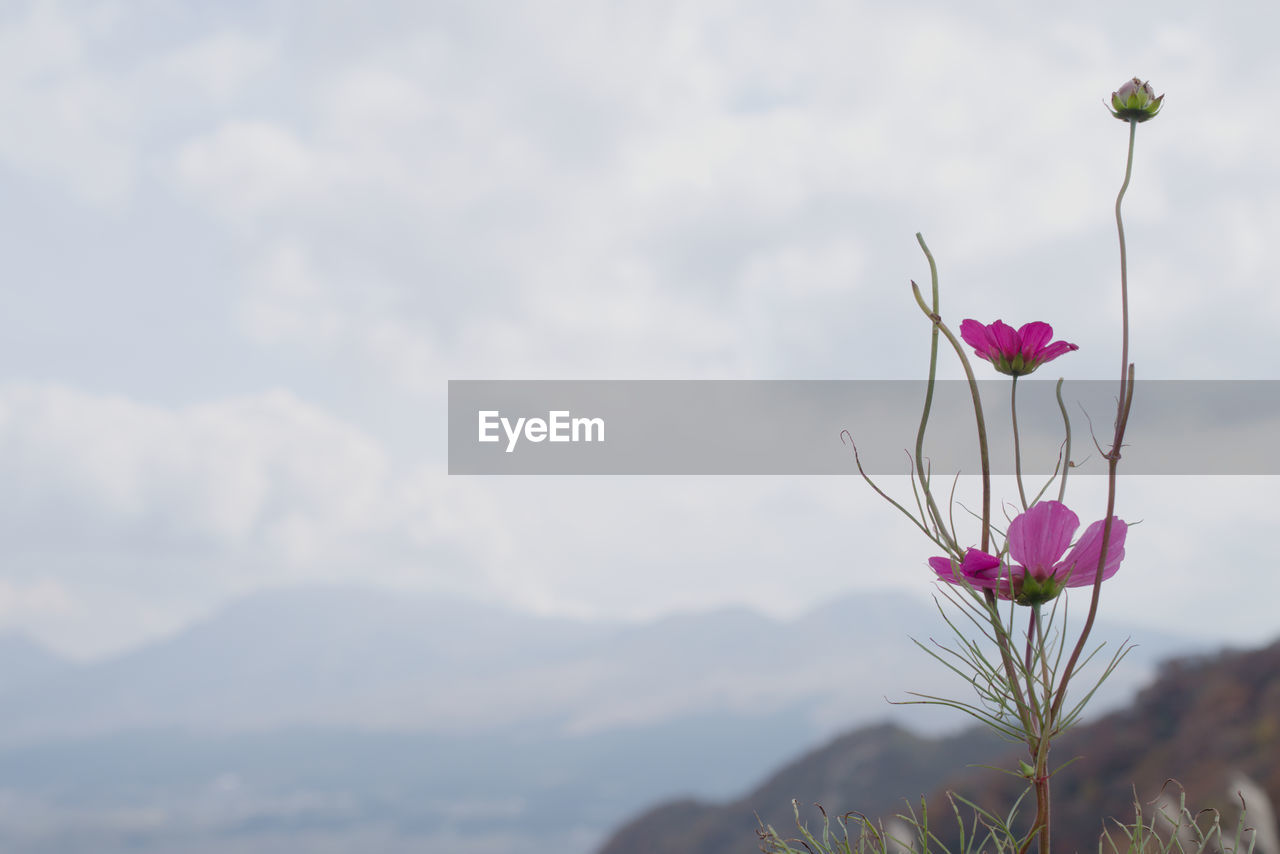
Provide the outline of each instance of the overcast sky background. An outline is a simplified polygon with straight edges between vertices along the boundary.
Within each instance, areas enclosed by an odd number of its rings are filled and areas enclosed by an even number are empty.
[[[320,583],[450,592],[543,613],[631,619],[738,603],[792,615],[840,592],[890,588],[929,594],[928,544],[854,478],[461,478],[445,474],[447,379],[917,379],[926,367],[928,332],[906,284],[929,276],[913,235],[922,230],[940,263],[946,319],[1046,320],[1081,348],[1053,365],[1067,379],[1108,379],[1119,369],[1117,252],[1111,206],[1123,172],[1126,126],[1108,116],[1102,101],[1133,74],[1167,93],[1165,113],[1141,128],[1128,208],[1135,358],[1140,378],[1280,378],[1274,348],[1280,303],[1269,258],[1280,230],[1277,10],[1257,3],[914,4],[857,2],[252,2],[184,4],[140,2],[10,2],[0,14],[0,623],[76,656],[97,657],[178,628],[235,596],[263,588]],[[1120,514],[1135,522],[1122,572],[1107,585],[1105,608],[1117,617],[1254,643],[1278,634],[1274,478],[1125,479]],[[1102,516],[1102,483],[1078,481],[1067,499],[1086,523]]]

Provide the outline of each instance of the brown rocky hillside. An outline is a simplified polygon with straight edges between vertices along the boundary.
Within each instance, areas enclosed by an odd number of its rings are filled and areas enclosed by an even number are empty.
[[[1280,797],[1280,642],[1259,650],[1179,660],[1164,665],[1156,681],[1128,707],[1068,733],[1055,746],[1055,765],[1076,759],[1055,778],[1055,851],[1096,852],[1104,816],[1131,818],[1134,788],[1145,802],[1155,798],[1169,778],[1184,785],[1189,806],[1234,809],[1233,778],[1241,772],[1260,784],[1274,804]],[[986,806],[1008,805],[1020,790],[1018,779],[987,768],[967,767],[985,763],[1010,768],[1023,751],[977,729],[942,739],[921,738],[889,724],[855,731],[793,762],[739,800],[725,804],[684,801],[661,805],[619,828],[599,854],[740,854],[758,850],[756,815],[784,832],[794,826],[790,800],[822,805],[833,814],[854,810],[886,817],[927,792],[936,811],[947,788]]]

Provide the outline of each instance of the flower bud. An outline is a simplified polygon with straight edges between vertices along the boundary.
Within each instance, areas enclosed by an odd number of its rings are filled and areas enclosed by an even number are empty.
[[[1112,114],[1115,118],[1127,121],[1143,122],[1155,117],[1161,108],[1164,95],[1156,96],[1150,84],[1135,77],[1121,86],[1111,97]]]

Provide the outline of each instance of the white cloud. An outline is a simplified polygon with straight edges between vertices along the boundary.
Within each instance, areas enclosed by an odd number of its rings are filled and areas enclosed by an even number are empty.
[[[114,75],[94,72],[87,45],[110,29],[110,18],[99,13],[84,15],[64,14],[57,3],[34,3],[8,27],[0,27],[0,110],[11,119],[0,125],[0,161],[16,172],[54,181],[64,193],[96,207],[117,208],[132,190],[137,167],[131,128],[135,113]]]
[[[194,87],[199,95],[216,103],[226,103],[242,93],[248,84],[265,73],[271,66],[279,48],[270,42],[233,31],[225,31],[206,36],[176,48],[155,60],[147,72],[164,78],[165,85],[183,89],[182,95],[190,99],[194,96],[187,87]]]
[[[328,181],[332,179],[321,159],[289,129],[272,122],[259,120],[234,120],[225,124],[210,136],[188,142],[177,155],[177,175],[185,185],[207,197],[218,212],[233,222],[308,204],[323,196]]]
[[[274,248],[261,263],[252,280],[254,286],[241,308],[240,318],[247,331],[255,338],[269,345],[294,344],[317,344],[327,346],[346,329],[345,316],[338,307],[330,303],[326,286],[300,246],[286,244]]]
[[[283,391],[171,409],[56,387],[10,385],[0,388],[0,469],[12,488],[6,496],[3,521],[13,549],[144,548],[209,550],[226,555],[257,545],[285,560],[297,559],[296,532],[302,523],[310,524],[316,549],[345,536],[380,528],[390,462],[374,440]],[[42,542],[23,542],[33,529]]]
[[[29,631],[38,627],[43,621],[64,615],[71,610],[69,594],[64,586],[54,581],[46,580],[23,584],[0,579],[0,624]]]
[[[0,475],[17,486],[2,507],[11,550],[62,555],[58,578],[76,602],[70,552],[96,550],[139,601],[154,593],[121,566],[183,565],[214,579],[200,595],[212,599],[232,585],[350,576],[420,584],[433,549],[455,561],[439,583],[548,609],[649,613],[732,600],[794,608],[832,591],[919,565],[919,549],[887,532],[853,485],[445,479],[440,446],[395,450],[375,426],[359,429],[324,408],[341,404],[441,418],[445,379],[469,377],[726,377],[903,376],[924,366],[924,330],[905,283],[928,275],[912,234],[923,229],[941,265],[947,313],[1046,319],[1083,347],[1070,371],[1113,371],[1116,253],[1110,207],[1123,163],[1124,130],[1098,103],[1128,75],[1140,71],[1170,95],[1166,115],[1143,129],[1129,212],[1141,376],[1187,376],[1189,371],[1275,373],[1269,334],[1280,299],[1259,286],[1276,215],[1277,161],[1264,103],[1280,72],[1272,51],[1239,49],[1269,30],[1263,23],[1163,18],[1139,50],[1122,34],[1152,8],[1020,16],[983,4],[962,11],[816,2],[802,14],[770,4],[554,2],[407,12],[373,4],[356,28],[280,39],[268,20],[229,11],[209,24],[174,11],[171,31],[142,33],[126,6],[112,14],[34,3],[0,27],[0,107],[22,120],[0,127],[0,160],[11,172],[130,217],[127,204],[195,233],[224,264],[221,289],[208,296],[209,336],[241,335],[218,352],[244,350],[241,374],[210,365],[180,403],[140,403],[109,353],[91,378],[53,366],[18,364],[0,393]],[[139,306],[137,324],[116,335],[145,349],[165,319]],[[1195,346],[1207,329],[1232,331],[1233,348]],[[259,388],[296,382],[333,399]],[[141,281],[158,275],[149,256],[128,265]],[[350,374],[329,384],[334,364]]]
[[[269,275],[246,309],[252,331],[288,326],[297,344],[352,355],[377,375],[420,386],[431,377],[517,369],[522,376],[591,375],[757,375],[796,370],[777,362],[798,356],[806,371],[834,363],[841,341],[862,341],[878,327],[848,309],[887,277],[885,264],[826,269],[824,259],[847,258],[853,246],[883,245],[881,229],[896,225],[908,249],[915,227],[933,228],[946,265],[990,265],[1060,234],[1078,234],[1104,219],[1118,152],[1104,120],[1079,133],[1081,117],[1106,118],[1098,104],[1079,105],[1081,70],[1107,48],[1062,35],[1048,52],[1022,43],[967,17],[882,12],[868,28],[865,11],[828,9],[817,19],[770,18],[762,9],[727,23],[713,6],[632,16],[617,10],[573,17],[594,38],[574,39],[543,14],[507,22],[546,36],[511,40],[507,28],[403,33],[377,53],[339,59],[312,77],[289,123],[234,119],[185,143],[177,168],[187,188],[246,231],[256,256],[282,243],[324,275],[322,284],[285,297]],[[796,315],[812,306],[805,332],[781,338],[758,297],[762,257],[809,257],[809,282],[828,281],[820,296],[787,291]],[[1018,67],[1035,97],[1011,94],[1007,67]],[[904,217],[903,204],[927,208],[928,216]],[[483,60],[497,51],[512,53],[499,64]],[[778,27],[796,40],[778,42]],[[335,316],[348,334],[334,335]]]

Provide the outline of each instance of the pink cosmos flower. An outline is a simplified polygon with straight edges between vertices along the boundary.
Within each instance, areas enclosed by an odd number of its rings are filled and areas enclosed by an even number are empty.
[[[998,372],[1014,376],[1029,374],[1042,364],[1052,360],[1067,352],[1077,350],[1079,346],[1063,341],[1050,342],[1053,332],[1052,327],[1047,323],[1036,321],[1024,325],[1017,330],[998,319],[988,326],[970,318],[961,323],[960,330],[963,340],[975,349],[976,355],[991,362]]]
[[[1018,563],[1009,565],[984,552],[971,548],[957,567],[948,556],[929,559],[930,565],[942,580],[958,584],[961,578],[974,588],[994,590],[1001,599],[1012,599],[1020,604],[1033,605],[1051,600],[1065,587],[1092,586],[1097,578],[1105,520],[1092,523],[1071,549],[1067,551],[1080,522],[1077,515],[1059,501],[1041,501],[1014,519],[1008,529],[1008,549],[1010,558]],[[1106,580],[1116,573],[1123,558],[1127,524],[1114,516],[1106,561],[1101,578]]]

